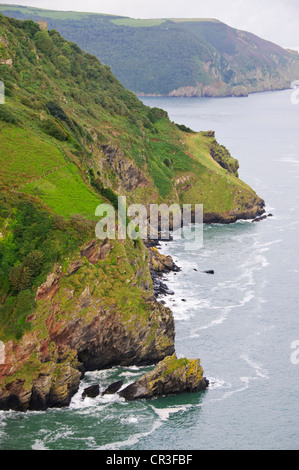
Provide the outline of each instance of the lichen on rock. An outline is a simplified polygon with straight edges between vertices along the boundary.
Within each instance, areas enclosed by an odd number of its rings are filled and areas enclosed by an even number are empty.
[[[158,396],[182,393],[188,392],[192,393],[204,390],[208,387],[208,382],[203,376],[203,370],[198,359],[192,360],[185,358],[178,359],[176,354],[167,357],[157,365],[154,369],[143,376],[134,383],[122,390],[119,395],[129,401],[140,399],[150,399]]]

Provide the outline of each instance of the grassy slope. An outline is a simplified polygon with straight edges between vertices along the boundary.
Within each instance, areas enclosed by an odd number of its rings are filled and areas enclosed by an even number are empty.
[[[203,204],[206,213],[211,212],[225,213],[226,211],[230,211],[232,207],[240,206],[244,210],[247,202],[250,201],[253,192],[249,186],[234,175],[223,168],[219,167],[218,163],[210,156],[210,143],[202,133],[200,134],[190,135],[186,136],[187,144],[190,150],[200,164],[199,169],[195,171],[197,178],[190,188],[184,191],[181,196],[181,203],[187,203],[191,200],[198,204]]]
[[[22,19],[47,19],[50,28],[54,28],[61,32],[64,37],[79,44],[85,50],[95,55],[103,62],[110,65],[113,72],[125,87],[139,93],[166,94],[183,87],[196,87],[198,83],[206,87],[213,87],[204,93],[227,94],[232,87],[245,85],[249,92],[273,88],[278,89],[288,86],[297,76],[299,71],[299,58],[277,46],[246,32],[236,30],[214,19],[154,19],[144,20],[97,14],[53,11],[24,7],[0,5],[0,12]]]

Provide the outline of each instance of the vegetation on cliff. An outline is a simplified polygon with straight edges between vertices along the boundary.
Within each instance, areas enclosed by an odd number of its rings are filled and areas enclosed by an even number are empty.
[[[228,95],[243,96],[248,93],[289,87],[292,81],[298,78],[299,68],[299,55],[283,49],[250,33],[232,28],[221,22],[213,19],[168,19],[140,20],[116,16],[87,13],[55,11],[26,7],[2,5],[0,9],[1,13],[21,19],[46,20],[50,29],[55,28],[67,39],[80,45],[83,49],[96,56],[104,63],[109,65],[115,75],[125,87],[137,93],[170,95],[179,96],[224,96]]]
[[[100,202],[116,203],[117,194],[127,196],[128,203],[198,203],[206,205],[205,217],[220,217],[228,221],[259,214],[263,209],[263,201],[229,169],[224,168],[211,156],[211,146],[219,146],[210,135],[182,130],[170,120],[164,111],[144,106],[133,93],[127,91],[97,58],[83,51],[74,43],[67,42],[56,30],[42,31],[34,21],[20,21],[0,15],[0,78],[5,84],[5,104],[0,106],[1,175],[0,180],[0,339],[5,342],[5,364],[0,365],[0,407],[24,410],[66,405],[76,389],[82,372],[122,364],[146,364],[155,363],[174,352],[174,324],[171,311],[155,301],[149,265],[149,251],[143,243],[130,240],[95,241],[95,209]],[[226,153],[224,159],[233,164],[234,160]]]
[[[119,392],[122,397],[129,401],[140,399],[150,399],[158,396],[175,394],[188,392],[192,393],[204,390],[208,387],[209,383],[203,376],[203,371],[199,359],[193,360],[185,358],[178,359],[175,354],[167,357],[162,361],[151,371],[141,377],[134,383]]]

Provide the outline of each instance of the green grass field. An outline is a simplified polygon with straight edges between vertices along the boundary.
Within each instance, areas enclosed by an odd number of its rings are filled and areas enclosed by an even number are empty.
[[[102,202],[101,198],[86,185],[83,180],[76,165],[71,163],[58,170],[34,182],[26,184],[24,187],[20,188],[22,191],[36,196],[41,200],[56,213],[67,218],[73,215],[80,215],[88,219],[96,219],[95,214],[96,207]]]
[[[22,13],[33,16],[33,20],[36,16],[42,18],[46,17],[54,19],[67,20],[80,20],[92,15],[103,16],[107,17],[115,15],[110,15],[87,12],[65,11],[56,11],[50,10],[31,7],[21,6],[16,6],[5,4],[0,4],[0,11],[20,11],[20,7],[22,12]]]
[[[220,23],[220,21],[216,19],[210,18],[169,18],[169,20],[175,22],[175,23],[192,22],[211,22]]]
[[[166,21],[165,19],[144,19],[124,18],[120,18],[116,19],[112,19],[111,22],[115,24],[120,26],[141,27],[147,27],[158,26]]]
[[[64,164],[65,160],[59,149],[53,144],[42,140],[26,130],[12,125],[1,123],[0,132],[0,140],[1,144],[0,161],[1,170],[0,177],[0,188],[16,188],[20,185],[34,180]]]

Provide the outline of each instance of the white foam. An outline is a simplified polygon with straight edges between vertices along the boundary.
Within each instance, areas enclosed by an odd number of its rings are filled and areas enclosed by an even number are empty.
[[[38,439],[37,439],[32,446],[32,450],[49,450],[45,445],[43,441]]]
[[[153,406],[151,406],[151,407],[159,417],[163,423],[169,419],[170,415],[175,414],[179,412],[184,412],[190,408],[192,406],[190,405],[186,405],[184,406],[177,406],[166,408],[157,408]]]
[[[137,417],[133,416],[129,416],[129,417],[124,418],[120,418],[122,419],[120,420],[122,424],[136,424],[140,421],[139,420]]]
[[[249,366],[253,368],[256,374],[256,376],[262,378],[267,379],[269,378],[269,374],[267,370],[262,367],[263,366],[259,364],[250,359],[248,355],[244,354],[240,356],[243,360],[247,362]]]
[[[150,431],[149,431],[142,433],[138,433],[134,434],[127,439],[125,440],[107,444],[102,446],[98,446],[95,450],[117,450],[124,447],[129,447],[134,445],[138,443],[140,439],[141,439],[150,435],[155,432],[158,428],[162,426],[163,423],[162,420],[157,420],[153,425]]]
[[[162,409],[154,407],[155,406],[151,405],[150,406],[158,418],[154,422],[152,428],[148,431],[137,433],[131,436],[125,440],[107,444],[103,446],[100,446],[96,449],[101,450],[114,450],[132,446],[136,444],[141,440],[155,432],[159,428],[167,421],[170,415],[180,412],[184,412],[193,405],[180,406],[176,406]]]

